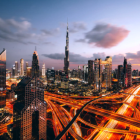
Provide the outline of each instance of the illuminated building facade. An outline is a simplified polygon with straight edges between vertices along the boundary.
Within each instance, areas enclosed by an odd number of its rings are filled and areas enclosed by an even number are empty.
[[[38,77],[32,77],[34,78],[25,77],[18,85],[16,91],[17,96],[17,100],[13,108],[13,131],[14,129],[13,138],[15,140],[21,140],[42,139],[46,140],[46,104],[44,101],[44,86],[42,82],[40,81]]]
[[[61,77],[61,88],[66,90],[67,89],[69,88],[69,81],[68,77],[63,70]]]
[[[132,71],[131,64],[128,64],[127,66],[127,70],[128,82],[128,86],[131,86],[132,84]]]
[[[5,94],[6,90],[6,51],[4,48],[3,50],[0,54],[0,108],[3,108],[6,104],[6,98]]]
[[[65,53],[64,64],[64,68],[65,74],[69,75],[68,74],[69,68],[69,37],[68,24],[67,25],[67,29],[66,36],[66,40]]]
[[[26,62],[26,74],[27,76],[27,72],[28,62]]]
[[[139,71],[134,69],[132,72],[132,76],[139,76]]]
[[[15,65],[13,65],[12,70],[12,77],[14,78],[16,76],[16,72]]]
[[[31,77],[32,75],[32,67],[27,67],[26,75],[27,77]]]
[[[92,84],[94,79],[93,66],[93,60],[88,60],[88,83],[91,84]]]
[[[45,68],[45,64],[43,64],[42,67],[42,77],[45,77],[46,76],[45,71],[46,71]]]
[[[37,51],[34,51],[33,55],[32,64],[32,76],[37,75],[35,76],[39,77],[39,59]]]
[[[83,79],[84,81],[88,81],[88,65],[84,65],[83,68]]]
[[[111,89],[112,85],[112,57],[108,56],[107,56],[105,60],[105,84],[106,82],[105,86],[106,84],[106,89]]]
[[[15,61],[15,76],[18,76],[18,63],[19,62]]]
[[[24,77],[21,81],[22,82],[18,83],[15,93],[17,95],[17,99],[13,107],[13,139],[16,140],[46,140],[46,131],[47,127],[46,120],[46,107],[47,105],[45,101],[44,100],[44,86],[42,82],[40,81],[38,73],[39,68],[38,63],[38,58],[36,54],[38,52],[34,52],[33,56],[32,67],[33,68],[32,73],[32,78],[28,77]]]
[[[78,78],[83,79],[83,72],[80,67],[79,65],[78,67]]]
[[[117,76],[118,81],[118,85],[119,87],[123,87],[123,77],[124,73],[123,72],[123,65],[118,65],[118,78]]]
[[[20,59],[20,76],[24,76],[24,60],[22,59]]]
[[[55,70],[53,69],[47,69],[47,83],[49,84],[50,83],[54,83],[55,81]]]
[[[124,67],[123,71],[124,75],[123,83],[123,87],[128,87],[128,77],[127,73],[128,75],[127,70],[127,60],[128,59],[124,58],[123,69]]]
[[[95,76],[94,81],[95,79],[94,83],[94,86],[96,91],[101,91],[102,83],[102,60],[100,59],[95,59],[94,62],[94,71],[95,75],[94,73]]]

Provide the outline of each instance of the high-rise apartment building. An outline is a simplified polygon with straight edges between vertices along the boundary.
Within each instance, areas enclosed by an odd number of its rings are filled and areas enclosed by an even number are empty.
[[[96,91],[101,91],[102,83],[102,60],[100,59],[95,59],[94,62],[94,74],[95,72],[94,76],[95,75],[94,79],[94,83],[95,87],[94,85]]]
[[[53,69],[47,69],[47,83],[49,84],[50,83],[54,83],[55,81],[55,70]]]
[[[83,72],[80,67],[79,65],[78,67],[78,78],[83,79]]]
[[[131,64],[127,64],[127,70],[128,82],[128,86],[131,86],[132,84],[132,71]]]
[[[132,72],[132,76],[138,76],[139,75],[139,71],[134,69]]]
[[[105,84],[106,82],[105,86],[106,84],[106,89],[111,89],[112,85],[112,57],[108,56],[107,56],[105,60]]]
[[[123,82],[123,86],[126,87],[128,86],[128,77],[127,73],[128,75],[127,70],[127,60],[128,59],[124,58],[123,69],[124,77]]]
[[[6,95],[5,97],[6,93],[5,95],[6,91],[6,51],[4,48],[3,50],[0,54],[0,108],[3,108],[6,104]]]
[[[38,77],[34,76],[33,78],[26,77],[18,84],[16,92],[17,96],[17,100],[13,108],[13,128],[14,133],[13,138],[15,140],[29,140],[34,139],[38,140],[42,139],[46,140],[46,125],[47,127],[46,120],[46,104],[44,101],[44,86]]]
[[[88,83],[91,84],[92,84],[94,79],[93,66],[93,60],[88,60]]]
[[[15,65],[13,65],[12,70],[12,77],[14,78],[16,75],[16,70]]]
[[[88,65],[84,65],[83,68],[83,79],[84,81],[88,81]]]
[[[117,73],[118,85],[119,87],[123,87],[123,82],[124,76],[123,69],[123,65],[118,65],[118,75]]]
[[[20,59],[20,76],[24,76],[24,60],[22,59]]]
[[[46,72],[45,67],[45,62],[42,66],[42,77],[45,77],[46,75],[45,70]]]
[[[18,76],[18,63],[19,62],[15,61],[15,76]]]
[[[32,64],[32,76],[37,75],[35,76],[39,77],[39,59],[37,51],[34,51],[33,55]]]
[[[31,77],[32,75],[32,67],[27,67],[26,75],[27,77]]]
[[[26,64],[26,70],[27,72],[28,63],[27,61]]]
[[[20,83],[18,83],[17,87],[15,92],[17,96],[17,100],[14,105],[13,110],[13,139],[16,140],[46,140],[46,131],[47,127],[46,120],[46,107],[47,105],[45,101],[44,100],[44,86],[42,82],[40,80],[38,76],[38,65],[37,61],[34,57],[36,57],[37,56],[33,54],[33,59],[32,64],[34,70],[31,72],[33,73],[32,78],[28,77],[26,77],[23,79],[22,79]]]
[[[66,72],[62,71],[61,80],[61,88],[67,90],[68,90],[69,86],[69,81],[68,76],[64,73]]]
[[[64,65],[64,70],[66,75],[68,75],[69,67],[69,36],[68,25],[67,23],[67,28],[66,37],[66,41],[65,52]]]

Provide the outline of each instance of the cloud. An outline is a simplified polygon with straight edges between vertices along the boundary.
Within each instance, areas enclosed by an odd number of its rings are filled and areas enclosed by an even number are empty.
[[[93,55],[93,59],[100,58],[103,60],[104,60],[106,56],[104,52],[102,53],[94,53]]]
[[[69,61],[77,64],[87,64],[88,62],[88,60],[95,60],[93,59],[98,58],[105,59],[105,53],[94,53],[92,57],[88,57],[88,58],[83,56],[79,54],[71,53],[70,51],[69,56]],[[44,56],[52,59],[63,60],[64,60],[65,54],[61,53],[56,53],[52,54],[41,54]]]
[[[139,51],[135,53],[126,53],[126,57],[130,59],[130,58],[133,59],[140,59],[140,51]]]
[[[84,39],[77,39],[79,40],[75,40],[75,42],[79,42],[84,43],[87,41]]]
[[[49,30],[43,29],[41,30],[43,34],[44,35],[48,36],[52,36],[58,33],[60,30],[61,29],[57,28],[55,29]]]
[[[56,53],[52,54],[41,54],[44,56],[52,59],[63,60],[65,56],[65,54],[61,53]]]
[[[100,23],[98,24],[90,31],[85,34],[85,39],[87,39],[89,44],[93,44],[95,46],[105,48],[110,48],[117,45],[122,41],[128,36],[129,32],[128,30],[122,27],[119,27],[112,25],[104,23]]]
[[[1,41],[16,42],[21,43],[26,45],[29,44],[34,45],[38,44],[39,41],[44,42],[42,41],[46,41],[47,37],[49,36],[49,32],[50,32],[50,35],[54,35],[55,33],[59,32],[59,28],[54,29],[50,30],[47,32],[47,30],[41,30],[41,33],[37,33],[39,34],[33,32],[32,24],[28,21],[24,19],[21,20],[23,21],[17,21],[13,19],[9,19],[3,20],[5,19],[0,18],[0,39]],[[46,31],[46,33],[44,32]]]
[[[45,42],[42,44],[49,45],[55,45],[53,43],[49,42]]]
[[[86,28],[86,24],[83,22],[72,22],[74,23],[70,23],[68,26],[69,26],[69,32],[71,33],[75,33],[80,31],[84,31],[88,28]],[[67,27],[67,24],[65,23],[61,23],[61,27],[67,28],[65,27]]]

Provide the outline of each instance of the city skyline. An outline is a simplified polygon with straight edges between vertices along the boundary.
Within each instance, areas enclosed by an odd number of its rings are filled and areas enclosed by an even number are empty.
[[[29,66],[31,66],[31,56],[35,46],[37,46],[37,50],[39,55],[40,68],[44,62],[47,69],[53,67],[56,69],[63,69],[64,64],[63,60],[65,55],[65,42],[66,32],[67,18],[69,25],[69,47],[70,69],[78,68],[78,65],[82,66],[88,63],[88,60],[93,60],[96,58],[100,58],[104,60],[106,56],[112,56],[112,63],[113,69],[123,62],[124,57],[127,57],[128,63],[132,63],[132,69],[140,69],[139,61],[140,57],[139,44],[140,46],[139,37],[139,19],[135,16],[139,10],[138,6],[140,2],[136,1],[135,3],[126,1],[120,2],[122,1],[113,2],[109,0],[109,5],[105,2],[101,0],[97,2],[90,1],[90,4],[86,3],[86,1],[68,2],[62,1],[60,2],[56,1],[52,2],[48,1],[41,1],[43,2],[34,1],[34,3],[27,1],[19,3],[18,1],[12,2],[8,2],[0,0],[0,35],[1,49],[5,48],[7,51],[7,68],[11,69],[16,60],[19,64],[19,62],[22,57],[25,62],[29,62]],[[135,6],[135,9],[132,10],[131,6]],[[5,8],[10,9],[10,10],[5,11]],[[84,7],[84,13],[82,10]],[[126,17],[128,13],[129,17]],[[110,11],[114,10],[113,13]],[[26,10],[23,9],[26,7]]]

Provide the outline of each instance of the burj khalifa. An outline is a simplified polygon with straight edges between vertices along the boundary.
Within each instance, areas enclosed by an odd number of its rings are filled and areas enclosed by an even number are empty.
[[[69,37],[68,26],[68,22],[67,24],[67,28],[66,37],[66,41],[65,52],[64,65],[64,70],[66,75],[68,75],[69,65]]]

